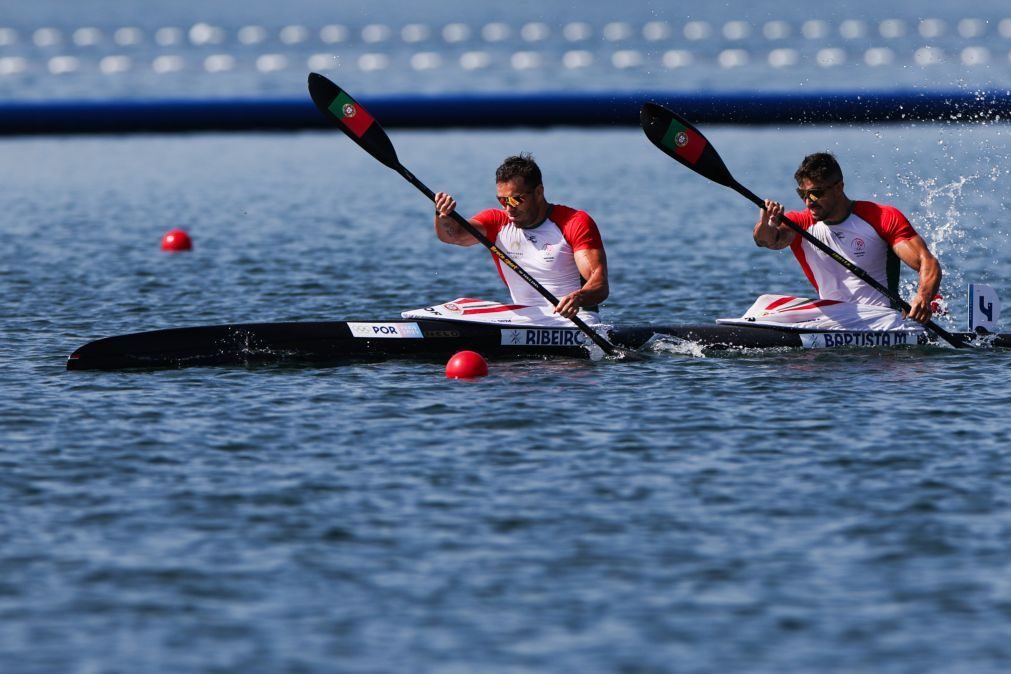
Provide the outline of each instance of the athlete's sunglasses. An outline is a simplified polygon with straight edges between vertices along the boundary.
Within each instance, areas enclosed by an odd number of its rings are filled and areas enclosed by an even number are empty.
[[[797,188],[796,191],[801,200],[805,202],[809,200],[816,202],[820,200],[829,190],[839,184],[842,181],[837,181],[829,185],[817,188],[806,189]]]
[[[529,193],[523,194],[508,196],[497,196],[497,199],[503,208],[508,207],[517,207],[524,203]]]

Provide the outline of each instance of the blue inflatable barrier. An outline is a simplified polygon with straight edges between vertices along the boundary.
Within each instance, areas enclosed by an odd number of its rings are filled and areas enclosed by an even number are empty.
[[[649,91],[620,92],[362,96],[358,99],[386,127],[447,128],[581,126],[638,126],[640,105],[648,100],[669,108],[698,123],[751,124],[898,123],[924,120],[959,122],[1006,121],[1011,115],[1011,92],[939,92],[921,91],[893,92],[747,93],[692,93]],[[6,102],[0,105],[0,135],[281,130],[324,128],[328,123],[315,108],[308,96],[295,99],[241,99]]]

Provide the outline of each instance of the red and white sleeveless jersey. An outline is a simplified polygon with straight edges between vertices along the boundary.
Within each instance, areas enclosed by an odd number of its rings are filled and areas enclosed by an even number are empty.
[[[559,205],[552,205],[546,220],[536,228],[522,229],[512,224],[504,210],[491,209],[480,212],[472,218],[485,227],[487,237],[543,286],[558,298],[580,289],[584,282],[575,263],[574,253],[579,250],[604,249],[596,223],[586,212]],[[544,297],[492,254],[500,275],[508,288],[514,303],[527,306],[550,305]]]
[[[885,287],[897,290],[900,261],[891,247],[918,235],[905,216],[895,207],[864,201],[856,201],[852,212],[843,222],[831,225],[815,221],[810,210],[789,212],[785,215],[813,236],[865,271]],[[877,305],[889,305],[891,301],[798,234],[791,243],[791,249],[820,298]]]

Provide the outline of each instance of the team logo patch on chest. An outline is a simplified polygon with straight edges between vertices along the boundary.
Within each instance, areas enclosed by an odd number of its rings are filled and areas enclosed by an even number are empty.
[[[850,242],[850,248],[853,253],[855,257],[862,257],[865,253],[866,243],[863,238],[858,237],[854,237]]]

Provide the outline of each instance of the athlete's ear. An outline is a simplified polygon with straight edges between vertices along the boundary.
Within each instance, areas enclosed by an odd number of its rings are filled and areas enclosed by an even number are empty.
[[[544,189],[543,182],[535,188],[534,193],[537,200],[543,199]]]

